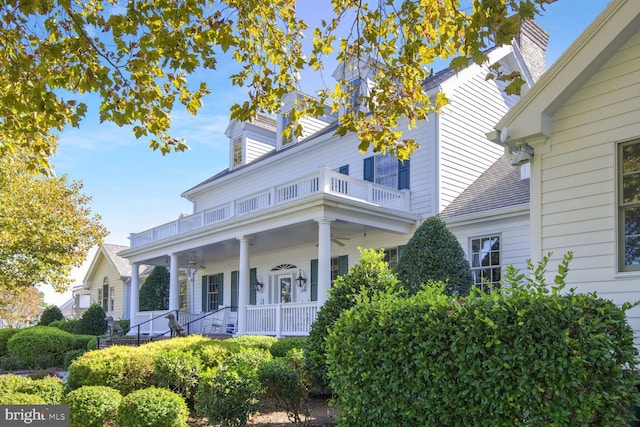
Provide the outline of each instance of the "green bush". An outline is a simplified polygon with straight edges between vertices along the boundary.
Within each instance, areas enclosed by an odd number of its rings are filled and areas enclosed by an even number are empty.
[[[13,356],[4,356],[0,357],[0,370],[9,371],[20,369],[22,366],[17,358]]]
[[[200,376],[201,366],[200,359],[193,355],[193,353],[185,351],[172,350],[160,352],[154,356],[155,374],[155,385],[175,392],[182,396],[188,404],[192,407]]]
[[[70,392],[64,397],[63,402],[69,406],[70,422],[71,426],[84,427],[103,427],[105,424],[112,425],[115,419],[118,407],[122,399],[121,395],[118,391],[108,387],[102,386],[84,386]]]
[[[105,349],[90,351],[73,360],[68,369],[67,383],[70,389],[76,389],[82,386],[93,385],[104,385],[115,389],[125,395],[133,391],[154,385],[154,370],[153,353],[149,351],[144,346],[138,347],[112,346]]]
[[[283,358],[279,358],[272,360],[268,360],[261,364],[258,370],[258,377],[261,384],[264,388],[267,395],[275,399],[278,407],[286,412],[289,420],[298,425],[305,423],[310,414],[308,400],[308,390],[296,368]]]
[[[7,393],[1,390],[0,395],[0,405],[44,405],[48,403],[45,400],[39,396],[31,394],[23,393]]]
[[[231,355],[231,351],[222,345],[220,345],[218,340],[207,340],[209,341],[195,347],[194,351],[198,356],[201,361],[203,369],[217,367],[222,364],[225,359]]]
[[[87,350],[96,350],[97,348],[97,336],[93,336],[92,339],[87,342]]]
[[[121,427],[186,427],[189,414],[188,407],[181,396],[168,390],[160,388],[151,387],[144,389],[135,391],[123,397],[118,408],[116,419],[116,426]]]
[[[4,374],[0,376],[0,393],[12,393],[17,391],[19,387],[28,383],[33,380],[26,377],[20,375],[10,374]]]
[[[64,354],[64,358],[63,363],[64,367],[68,369],[68,368],[72,361],[79,357],[88,351],[87,349],[74,349],[68,351]]]
[[[4,328],[0,330],[0,357],[8,356],[7,348],[7,344],[10,338],[16,333],[21,331],[21,329],[15,328]]]
[[[272,345],[278,341],[278,339],[270,336],[250,335],[245,335],[224,340],[219,343],[234,353],[246,349],[251,348],[269,351]]]
[[[126,335],[129,331],[130,325],[130,320],[128,319],[121,319],[116,321],[120,326]]]
[[[310,332],[306,342],[305,355],[305,367],[311,376],[312,385],[321,391],[327,388],[329,384],[327,376],[326,355],[326,336],[343,311],[355,305],[358,298],[365,296],[369,297],[380,292],[401,292],[399,282],[384,260],[384,252],[368,249],[361,249],[361,257],[358,264],[352,267],[348,274],[337,277],[329,291],[329,298],[319,310],[316,321],[312,324]]]
[[[23,366],[31,368],[45,368],[53,366],[61,366],[63,362],[64,353],[73,348],[75,340],[72,335],[57,328],[46,326],[34,326],[36,327],[26,328],[15,334],[10,338],[7,344],[7,348],[9,355],[16,357]]]
[[[359,304],[342,315],[328,337],[327,353],[332,389],[336,392],[340,426],[375,425],[395,426],[418,425],[463,425],[486,426],[522,424],[531,426],[570,425],[628,426],[632,415],[628,408],[638,400],[635,381],[637,352],[633,344],[633,332],[626,322],[625,312],[630,306],[617,307],[614,303],[591,294],[561,293],[568,266],[569,255],[559,268],[555,283],[560,284],[550,291],[543,282],[547,258],[534,270],[531,264],[532,277],[522,284],[523,277],[512,270],[506,275],[510,284],[488,295],[476,289],[467,299],[449,298],[439,289],[426,288],[411,298],[383,297]]]
[[[447,228],[445,222],[438,217],[434,216],[424,221],[416,231],[405,247],[396,267],[396,271],[398,278],[411,293],[416,293],[422,285],[430,281],[441,281],[447,283],[445,293],[463,296],[468,294],[473,284],[473,279],[468,261],[462,248],[457,239]]]
[[[63,381],[59,378],[55,376],[49,376],[42,379],[34,379],[19,385],[16,389],[17,392],[40,396],[47,404],[55,405],[61,403],[66,390],[66,387]]]
[[[74,326],[73,333],[79,335],[104,335],[107,331],[107,323],[106,316],[102,307],[98,304],[94,303],[84,312],[82,316]]]
[[[76,323],[77,325],[78,319],[64,319],[62,320],[56,320],[50,323],[48,326],[55,327],[64,331],[71,333],[73,333]]]
[[[256,378],[246,377],[234,370],[223,366],[219,368],[212,368],[202,374],[195,401],[195,408],[197,413],[208,418],[210,424],[220,424],[224,426],[238,426],[245,425],[252,414],[257,412],[259,399],[262,394],[262,389]]]
[[[38,325],[43,326],[48,326],[51,322],[56,321],[63,320],[64,316],[61,311],[60,308],[54,305],[49,305],[51,306],[46,307],[42,313]]]
[[[87,350],[90,342],[96,338],[94,335],[81,335],[75,334],[74,337],[75,338],[74,349],[78,349]]]
[[[145,280],[140,289],[139,296],[139,307],[141,311],[146,311],[167,310],[169,306],[169,296],[170,274],[167,268],[163,266],[156,266]]]
[[[306,338],[302,337],[291,337],[280,339],[274,343],[272,345],[269,350],[273,357],[285,357],[291,350],[296,349],[304,349],[306,345]]]

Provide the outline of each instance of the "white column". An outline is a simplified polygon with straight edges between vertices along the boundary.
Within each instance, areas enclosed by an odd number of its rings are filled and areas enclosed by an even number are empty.
[[[139,310],[139,263],[132,263],[131,266],[130,293],[130,311],[129,316],[130,322],[130,326],[137,324],[136,318],[136,314]]]
[[[179,310],[180,306],[180,294],[179,275],[178,256],[172,253],[170,263],[170,274],[169,297],[169,310]]]
[[[238,334],[242,335],[246,333],[247,329],[246,324],[247,315],[246,308],[249,304],[250,300],[250,270],[249,237],[244,236],[239,238],[240,244],[239,258],[238,297],[237,328]]]
[[[328,298],[328,292],[330,288],[331,277],[330,276],[331,245],[330,247],[331,231],[330,224],[332,220],[325,218],[321,218],[316,220],[318,223],[318,284],[317,301],[319,307],[323,305]]]

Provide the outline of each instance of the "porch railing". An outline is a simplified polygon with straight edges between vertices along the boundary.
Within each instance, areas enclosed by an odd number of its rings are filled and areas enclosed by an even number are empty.
[[[247,306],[246,309],[247,314],[246,319],[246,333],[260,335],[273,335],[278,337],[287,336],[304,336],[308,335],[312,324],[315,320],[317,316],[317,302],[308,302],[306,303],[295,303]]]
[[[265,189],[261,191],[191,215],[182,215],[176,220],[139,233],[132,233],[130,237],[131,247],[136,247],[184,233],[203,227],[212,225],[275,206],[280,205],[318,193],[333,194],[380,206],[405,210],[409,210],[409,191],[393,189],[332,171],[326,167],[321,167],[317,172],[283,184]]]

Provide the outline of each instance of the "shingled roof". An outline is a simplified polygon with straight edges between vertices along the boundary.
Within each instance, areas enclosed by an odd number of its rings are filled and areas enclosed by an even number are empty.
[[[530,198],[530,178],[521,179],[520,167],[511,166],[509,159],[503,156],[499,159],[449,205],[441,212],[440,217],[445,220],[465,215],[521,205],[528,205]]]

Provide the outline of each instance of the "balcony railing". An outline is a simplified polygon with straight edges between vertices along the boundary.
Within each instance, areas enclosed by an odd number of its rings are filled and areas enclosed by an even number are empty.
[[[397,190],[345,175],[332,171],[326,167],[320,167],[316,173],[273,187],[191,215],[183,215],[175,221],[138,233],[130,234],[131,248],[151,243],[187,232],[227,221],[231,219],[294,201],[313,194],[321,193],[338,195],[366,202],[378,206],[407,210],[409,209],[409,190]]]

